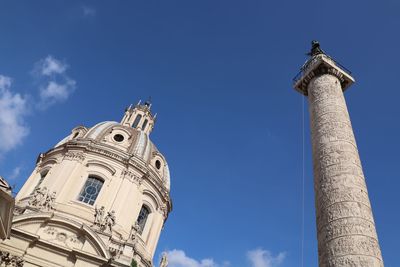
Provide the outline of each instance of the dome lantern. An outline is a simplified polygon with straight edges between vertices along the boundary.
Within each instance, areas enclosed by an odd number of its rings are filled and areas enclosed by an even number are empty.
[[[150,134],[154,126],[156,115],[153,115],[151,111],[151,100],[149,99],[142,105],[140,100],[133,108],[131,104],[125,111],[124,117],[122,118],[121,123],[122,125],[131,127],[139,130],[147,134]]]

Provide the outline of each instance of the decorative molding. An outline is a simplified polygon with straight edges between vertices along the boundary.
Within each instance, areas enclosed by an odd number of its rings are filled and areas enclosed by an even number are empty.
[[[143,181],[143,175],[142,177],[138,176],[133,172],[127,169],[124,169],[121,174],[123,176],[121,177],[126,177],[128,179],[132,182],[134,182],[138,184],[139,185],[141,185]]]
[[[64,159],[68,160],[72,160],[80,162],[83,162],[85,160],[85,156],[83,152],[79,152],[67,151],[64,156]]]
[[[13,255],[6,251],[0,250],[0,266],[11,267],[23,267],[24,263],[24,261],[22,257]]]
[[[163,214],[165,218],[168,217],[168,209],[166,204],[162,203],[159,207],[158,210]]]
[[[89,160],[86,165],[88,167],[92,165],[101,167],[105,169],[113,175],[116,173],[116,169],[114,168],[110,165],[97,160]]]
[[[78,236],[74,234],[69,234],[65,232],[61,231],[54,227],[50,226],[45,229],[44,228],[44,233],[45,233],[51,236],[54,236],[54,240],[58,241],[65,244],[65,246],[70,247],[70,246],[68,243],[78,244],[76,243],[83,244],[82,240],[80,240]]]
[[[122,253],[123,255],[123,247],[122,245],[118,245],[118,247],[110,246],[109,247],[109,251],[112,259],[120,258],[119,257]]]

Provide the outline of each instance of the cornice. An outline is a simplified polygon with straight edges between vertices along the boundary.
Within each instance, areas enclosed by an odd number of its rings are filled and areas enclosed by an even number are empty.
[[[61,146],[51,149],[44,154],[43,158],[52,157],[60,153],[64,155],[64,159],[69,160],[74,160],[82,163],[87,159],[86,153],[91,153],[104,156],[109,159],[116,161],[126,168],[125,169],[122,174],[133,181],[139,184],[146,180],[156,189],[163,202],[167,204],[167,214],[172,210],[172,204],[169,192],[159,177],[157,173],[150,168],[142,159],[134,155],[130,155],[126,152],[120,151],[111,146],[91,140],[71,140]],[[135,168],[143,177],[137,177],[128,169]],[[115,173],[115,169],[110,171]],[[90,160],[89,162],[86,164],[90,164]]]

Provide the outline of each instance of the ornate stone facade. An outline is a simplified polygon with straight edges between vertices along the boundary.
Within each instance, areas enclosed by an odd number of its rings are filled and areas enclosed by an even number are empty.
[[[383,262],[376,231],[364,176],[348,112],[342,91],[354,81],[352,77],[335,64],[334,60],[323,54],[312,57],[302,70],[302,75],[295,85],[296,89],[308,96],[311,125],[315,197],[316,209],[319,264],[320,267],[346,267],[350,266],[371,267],[383,267]]]
[[[79,267],[110,266],[130,266],[132,261],[136,261],[138,267],[152,267],[154,254],[162,228],[172,208],[172,204],[169,193],[170,189],[169,169],[166,160],[150,140],[149,135],[154,126],[155,119],[150,110],[150,103],[144,103],[127,109],[121,122],[102,122],[90,128],[79,126],[73,129],[71,133],[53,148],[38,157],[36,167],[16,197],[16,210],[12,225],[11,238],[0,243],[0,249],[6,254],[3,266],[14,266],[14,261],[8,260],[11,255],[20,256],[26,266],[44,266],[48,267],[69,266]]]
[[[12,222],[15,203],[15,201],[12,195],[12,189],[11,187],[4,178],[0,176],[0,241],[10,237],[11,230],[11,226]]]

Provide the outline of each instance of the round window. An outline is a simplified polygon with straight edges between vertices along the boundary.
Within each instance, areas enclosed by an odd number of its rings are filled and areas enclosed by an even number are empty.
[[[115,134],[117,135],[113,135],[115,136],[113,137],[115,141],[120,142],[122,142],[124,140],[124,136],[120,134]]]
[[[85,188],[85,193],[89,195],[92,195],[97,193],[97,188],[92,185],[90,185]]]
[[[158,170],[161,168],[161,162],[158,160],[156,160],[155,165]]]

